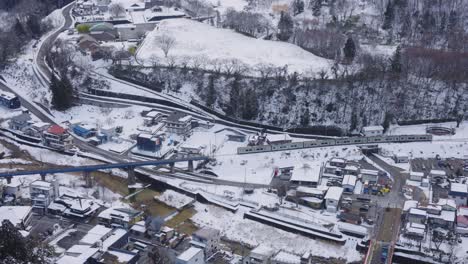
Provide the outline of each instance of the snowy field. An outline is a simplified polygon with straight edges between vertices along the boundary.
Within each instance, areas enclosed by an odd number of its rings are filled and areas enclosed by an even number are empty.
[[[176,40],[176,44],[169,52],[169,56],[174,56],[178,58],[186,57],[207,59],[210,63],[217,60],[230,60],[235,59],[245,64],[251,68],[259,64],[269,64],[278,67],[288,66],[288,71],[293,72],[318,72],[321,70],[327,70],[331,64],[331,61],[325,59],[314,55],[294,45],[284,42],[263,40],[247,37],[228,29],[217,28],[209,25],[186,19],[173,19],[164,21],[153,31],[150,33],[138,53],[138,58],[148,64],[155,57],[160,58],[164,58],[164,53],[158,46],[155,40],[159,37],[166,34],[173,36]]]

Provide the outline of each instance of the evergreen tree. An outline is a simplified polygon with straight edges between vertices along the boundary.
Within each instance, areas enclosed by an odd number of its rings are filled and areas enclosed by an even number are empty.
[[[17,18],[15,22],[14,29],[14,31],[16,34],[20,39],[24,39],[24,38],[26,35],[26,31],[25,31],[23,26],[21,22],[20,22],[18,18]]]
[[[27,22],[27,26],[31,32],[34,37],[37,37],[41,35],[41,26],[39,18],[35,15],[31,15],[28,19]]]
[[[215,83],[214,76],[210,75],[207,89],[206,100],[206,105],[211,108],[213,108],[216,100],[216,96]]]
[[[357,129],[358,123],[358,117],[356,113],[356,111],[354,108],[351,115],[350,126],[349,131],[352,132]]]
[[[312,2],[311,0],[312,11],[314,16],[320,16],[321,14],[322,0],[313,0]]]
[[[384,118],[383,124],[382,125],[384,129],[384,132],[386,132],[390,126],[391,123],[393,118],[393,114],[388,112],[386,112]]]
[[[453,11],[450,12],[448,21],[447,26],[447,28],[448,32],[452,32],[456,30],[458,23],[458,16],[457,12],[453,10]]]
[[[348,62],[352,62],[353,61],[356,54],[356,47],[354,41],[350,36],[347,40],[343,49],[344,56],[345,58]]]
[[[402,72],[401,53],[401,47],[399,46],[398,45],[393,56],[390,61],[391,61],[390,69],[392,73],[399,74]]]
[[[294,28],[294,24],[292,19],[290,15],[282,10],[280,17],[280,19],[278,25],[278,32],[279,32],[277,36],[279,40],[283,41],[287,41],[292,36]]]
[[[294,15],[296,15],[302,13],[304,10],[304,2],[301,0],[295,0],[293,3],[293,11]]]
[[[243,103],[242,110],[242,118],[247,120],[251,120],[257,117],[258,113],[258,104],[257,97],[256,93],[254,89],[247,89],[243,94],[243,100],[242,98]]]
[[[0,230],[0,263],[33,263],[31,264],[49,263],[53,254],[53,249],[47,245],[38,245],[36,242],[29,238],[24,238],[13,224],[9,220],[5,220],[1,223]]]
[[[231,114],[235,117],[238,117],[240,105],[240,95],[241,97],[240,90],[240,82],[238,77],[235,77],[231,84],[230,97],[229,107],[230,109]]]
[[[389,1],[387,5],[386,9],[384,13],[384,22],[382,27],[385,31],[393,27],[392,26],[394,19],[394,7],[392,1]]]
[[[309,125],[310,121],[310,113],[308,105],[307,104],[301,116],[300,123],[302,127],[307,127]]]
[[[66,76],[59,80],[54,74],[51,80],[50,89],[52,93],[52,104],[55,109],[62,111],[69,109],[72,105],[73,99],[73,89],[72,85]]]

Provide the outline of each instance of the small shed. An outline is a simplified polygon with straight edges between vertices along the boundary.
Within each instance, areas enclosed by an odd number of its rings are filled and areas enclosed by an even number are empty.
[[[408,163],[409,161],[409,155],[406,153],[397,153],[395,154],[394,154],[393,158],[396,164],[397,163]]]
[[[356,185],[357,177],[353,175],[344,175],[342,183],[342,186],[344,190],[344,192],[353,193]]]
[[[424,177],[424,173],[423,172],[419,172],[411,171],[410,174],[410,180],[417,181],[421,182]]]

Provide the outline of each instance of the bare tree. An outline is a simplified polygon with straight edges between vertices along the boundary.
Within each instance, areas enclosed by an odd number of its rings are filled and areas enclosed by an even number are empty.
[[[167,57],[170,50],[172,48],[176,45],[176,41],[174,37],[170,35],[166,34],[163,34],[155,39],[156,44],[161,48],[164,53],[165,57]]]
[[[125,14],[125,8],[119,3],[114,3],[109,6],[109,10],[110,14],[114,17],[119,17],[124,14]]]

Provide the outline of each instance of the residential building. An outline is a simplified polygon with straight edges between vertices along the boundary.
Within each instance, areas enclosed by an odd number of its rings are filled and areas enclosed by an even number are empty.
[[[93,201],[94,200],[84,198],[80,196],[72,194],[63,194],[52,202],[51,202],[47,208],[48,212],[52,214],[61,215],[72,218],[83,219],[91,216],[96,213],[101,206]]]
[[[412,222],[407,222],[405,226],[405,235],[410,237],[414,237],[418,239],[422,239],[424,237],[426,228],[426,225]]]
[[[428,212],[427,215],[428,221],[432,226],[443,227],[441,228],[451,229],[455,227],[456,216],[456,212],[454,211],[445,211],[443,210],[438,213],[434,214]]]
[[[376,183],[378,179],[379,173],[377,170],[366,169],[362,169],[360,170],[361,180],[363,182],[367,182],[373,184],[371,183]]]
[[[320,177],[320,173],[318,169],[308,168],[309,167],[305,167],[301,168],[298,168],[293,170],[292,175],[290,179],[290,183],[293,185],[298,186],[317,187]]]
[[[341,158],[333,158],[329,160],[329,164],[332,166],[338,167],[341,168],[345,168],[347,164],[346,160]]]
[[[422,225],[426,224],[427,212],[421,209],[415,208],[410,208],[407,215],[407,221],[411,223],[424,224]]]
[[[456,232],[461,235],[468,235],[468,207],[464,206],[461,206],[458,208],[456,222],[457,223],[455,229],[456,227]]]
[[[191,132],[191,124],[192,116],[186,114],[181,112],[174,112],[169,116],[167,117],[165,121],[166,127],[166,131],[170,133],[172,133],[183,136],[189,136]]]
[[[432,183],[441,183],[445,180],[446,176],[446,172],[443,170],[431,170],[429,174],[429,177]]]
[[[356,185],[357,179],[357,177],[353,175],[344,175],[342,183],[342,186],[344,190],[344,192],[351,193],[353,193]]]
[[[424,177],[424,173],[423,172],[419,172],[411,171],[409,177],[410,180],[417,181],[421,182]]]
[[[301,264],[301,257],[297,255],[284,251],[280,250],[271,260],[271,264]]]
[[[202,249],[198,248],[192,246],[179,255],[176,259],[176,264],[203,264],[205,263],[204,256],[205,258],[204,253]]]
[[[103,23],[98,23],[90,27],[89,33],[91,37],[92,37],[98,41],[105,41],[103,42],[114,41],[117,37],[117,31],[114,27],[113,24],[105,22],[101,22]]]
[[[362,133],[365,134],[363,135],[368,137],[372,136],[376,136],[383,135],[384,128],[381,126],[367,126],[362,128]]]
[[[180,146],[180,152],[188,154],[200,154],[202,150],[203,149],[199,146],[186,144],[182,144],[184,145]]]
[[[455,200],[451,199],[447,199],[439,198],[439,202],[438,200],[437,205],[441,206],[442,210],[449,211],[457,211],[457,206]]]
[[[87,35],[82,35],[78,41],[78,44],[79,48],[83,51],[87,51],[96,52],[99,48],[100,46],[97,40],[91,36]]]
[[[86,138],[94,137],[96,134],[96,128],[87,124],[77,124],[72,126],[72,130],[74,134],[81,137]]]
[[[150,134],[144,133],[142,133],[138,135],[137,140],[137,148],[140,150],[152,152],[156,152],[160,150],[162,145],[162,139],[161,137]]]
[[[0,225],[1,227],[3,221],[6,220],[10,221],[13,225],[14,226],[18,228],[23,230],[27,228],[31,221],[32,213],[32,207],[30,206],[1,206],[0,209]]]
[[[409,155],[405,153],[396,153],[393,157],[393,158],[396,164],[397,163],[408,163],[409,161]]]
[[[219,248],[220,240],[221,235],[219,230],[207,227],[205,227],[192,234],[192,236],[191,245],[196,247],[201,248],[204,250],[205,256],[210,256],[216,252],[217,252]]]
[[[72,139],[67,130],[57,125],[52,125],[44,132],[43,137],[44,144],[49,147],[61,150],[68,150],[72,145]]]
[[[264,245],[260,245],[251,250],[250,254],[244,260],[243,264],[266,264],[270,263],[270,260],[274,253],[275,253],[273,249],[270,247]]]
[[[23,132],[27,135],[30,136],[38,138],[42,138],[43,133],[50,127],[50,125],[49,123],[41,122],[35,122],[28,126],[27,126]]]
[[[127,229],[131,228],[132,225],[141,220],[143,216],[143,212],[128,208],[115,208],[111,207],[101,212],[98,216],[99,225],[100,224],[110,227],[117,227]]]
[[[31,117],[29,113],[23,113],[19,115],[12,117],[9,122],[9,127],[11,130],[15,130],[24,132],[31,124]]]
[[[160,112],[152,110],[152,111],[147,112],[144,116],[144,125],[147,126],[151,126],[156,124],[160,122],[163,116]]]
[[[21,183],[18,181],[10,182],[12,183],[7,183],[4,187],[3,195],[8,196],[15,198],[13,199],[18,199],[22,198],[22,194]]]
[[[59,197],[59,190],[58,181],[54,179],[53,182],[48,182],[40,180],[35,181],[30,184],[30,197],[33,209],[38,209],[39,211],[44,212],[52,201]]]
[[[343,172],[346,176],[346,174],[351,175],[358,176],[359,172],[359,167],[356,165],[347,164],[343,170]]]
[[[324,198],[325,200],[325,205],[327,209],[327,211],[331,212],[335,212],[338,210],[342,195],[344,188],[334,186],[329,188]]]
[[[459,206],[464,206],[468,205],[468,186],[467,184],[459,183],[451,183],[450,186],[449,197],[454,200],[458,207]]]

